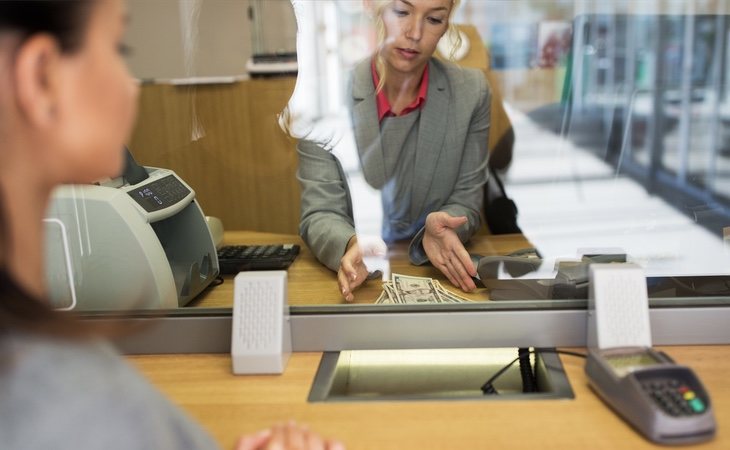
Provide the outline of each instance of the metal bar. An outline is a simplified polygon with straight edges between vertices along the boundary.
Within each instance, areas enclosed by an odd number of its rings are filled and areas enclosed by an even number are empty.
[[[679,140],[678,157],[677,178],[680,183],[684,184],[687,180],[689,161],[689,154],[691,142],[693,97],[693,91],[692,68],[694,61],[694,42],[695,20],[693,2],[687,2],[688,11],[684,21],[684,35],[681,80],[681,107],[679,127]]]
[[[712,193],[716,190],[717,168],[719,153],[721,142],[721,119],[720,121],[722,94],[722,79],[723,75],[722,70],[725,60],[725,29],[726,19],[724,15],[718,14],[715,20],[715,31],[714,54],[712,60],[712,76],[711,85],[714,91],[712,110],[710,121],[710,126],[711,132],[709,137],[710,143],[709,149],[710,153],[706,163],[706,169],[707,173],[705,183],[707,190]]]
[[[636,20],[626,20],[626,40],[625,57],[626,61],[625,65],[624,82],[625,88],[617,95],[623,95],[626,99],[626,104],[621,108],[622,124],[630,124],[632,113],[635,92],[637,91],[636,86],[636,78],[637,70],[636,66],[637,52],[637,32]],[[626,125],[625,130],[626,135],[624,142],[633,143],[632,135],[633,131],[633,126]]]
[[[384,314],[343,314],[291,315],[293,351],[331,351],[363,349],[467,348],[484,347],[546,347],[585,346],[586,340],[587,310],[532,310],[528,311],[497,311]],[[231,314],[222,312],[217,315],[194,317],[173,316],[153,318],[136,317],[111,319],[99,318],[95,320],[112,320],[133,326],[144,325],[138,334],[115,341],[121,352],[128,354],[207,353],[230,353]],[[687,308],[655,308],[650,310],[653,344],[662,345],[730,344],[730,307]]]
[[[664,96],[664,88],[662,85],[665,62],[663,55],[663,37],[666,33],[666,24],[660,15],[655,22],[656,28],[655,39],[656,66],[654,76],[654,84],[655,88],[653,97],[652,114],[650,122],[650,130],[648,142],[647,142],[650,154],[648,177],[646,181],[649,192],[653,192],[657,174],[660,169],[664,147],[664,104],[663,100]]]

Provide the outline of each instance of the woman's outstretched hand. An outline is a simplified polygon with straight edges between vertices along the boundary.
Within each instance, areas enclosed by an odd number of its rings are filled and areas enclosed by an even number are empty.
[[[444,273],[453,285],[460,287],[464,292],[469,292],[477,288],[472,277],[477,275],[474,265],[468,253],[454,230],[468,221],[467,217],[452,217],[448,213],[439,211],[431,213],[427,216],[423,241],[423,247],[431,263],[443,273]]]
[[[353,236],[348,243],[346,251],[340,261],[340,266],[337,274],[339,290],[343,297],[348,302],[352,302],[354,299],[353,291],[363,283],[367,279],[368,271],[363,259],[363,254],[357,241],[357,237]]]

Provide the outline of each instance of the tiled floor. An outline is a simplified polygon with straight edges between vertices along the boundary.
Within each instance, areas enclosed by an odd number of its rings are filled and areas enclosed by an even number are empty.
[[[547,259],[576,257],[580,248],[623,248],[630,259],[642,265],[649,275],[708,274],[729,273],[730,265],[722,240],[694,222],[658,197],[649,195],[643,187],[628,177],[615,175],[612,167],[586,150],[579,148],[561,137],[538,126],[525,115],[509,108],[517,137],[513,163],[507,175],[507,192],[518,205],[520,227]]]

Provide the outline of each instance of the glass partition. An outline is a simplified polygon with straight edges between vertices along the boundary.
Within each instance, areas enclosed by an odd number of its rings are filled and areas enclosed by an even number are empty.
[[[369,3],[356,0],[234,0],[188,0],[157,2],[131,0],[129,42],[134,49],[129,64],[141,83],[140,116],[128,148],[140,166],[172,171],[195,193],[195,224],[205,215],[222,219],[225,244],[293,243],[303,250],[289,269],[289,300],[293,313],[485,310],[525,310],[585,307],[587,263],[594,261],[631,261],[646,269],[653,305],[712,305],[725,302],[730,289],[730,269],[726,240],[729,229],[730,100],[727,88],[730,65],[730,8],[725,1],[617,1],[463,0],[454,17],[461,39],[455,64],[480,70],[491,86],[489,146],[491,164],[517,208],[518,234],[492,233],[485,224],[465,245],[480,270],[475,291],[465,293],[434,266],[410,264],[408,239],[389,243],[384,267],[354,293],[354,303],[344,301],[336,277],[299,236],[302,187],[297,177],[299,140],[313,140],[336,157],[341,176],[349,188],[353,218],[360,232],[368,227],[377,236],[382,232],[382,193],[365,177],[357,134],[361,123],[352,118],[352,69],[376,51],[378,39]],[[212,283],[213,262],[198,248],[195,275],[157,275],[172,278],[181,311],[231,307],[232,276]],[[65,247],[55,247],[50,264],[58,264],[59,306],[73,305],[70,277],[100,277],[96,272],[69,274],[67,267],[91,256],[78,245],[86,236],[68,231]],[[179,235],[154,221],[148,224],[162,249],[153,268],[176,263],[173,247],[190,245],[190,234]],[[145,299],[154,279],[117,253],[103,266],[113,273],[116,264],[126,264],[125,286],[133,285]],[[73,208],[66,229],[83,231],[84,209]],[[446,41],[434,55],[446,61],[452,47]],[[56,222],[49,222],[49,233],[62,233]],[[109,289],[118,288],[100,278],[94,280]],[[145,304],[131,301],[120,308]]]

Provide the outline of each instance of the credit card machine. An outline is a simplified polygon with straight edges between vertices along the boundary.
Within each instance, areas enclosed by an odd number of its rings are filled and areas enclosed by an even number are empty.
[[[648,347],[625,347],[606,349],[589,349],[585,370],[591,386],[605,402],[624,419],[651,441],[661,444],[691,444],[709,440],[715,435],[716,425],[710,398],[699,379],[690,368],[676,364],[667,356]]]

